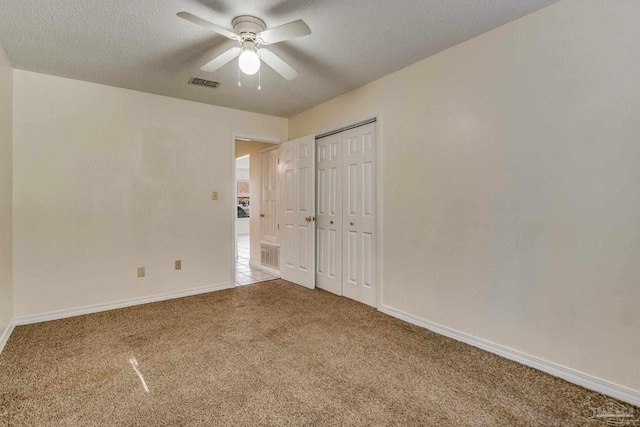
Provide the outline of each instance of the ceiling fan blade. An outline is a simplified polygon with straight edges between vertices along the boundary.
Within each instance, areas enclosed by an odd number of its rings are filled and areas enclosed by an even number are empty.
[[[303,20],[297,20],[289,23],[285,24],[269,29],[257,34],[258,41],[262,44],[272,44],[306,35],[311,34],[311,30]]]
[[[240,47],[233,47],[215,58],[211,61],[204,65],[200,70],[207,72],[213,72],[217,70],[238,56],[240,55],[241,49]]]
[[[233,32],[210,22],[185,11],[177,13],[177,16],[191,22],[208,29],[210,29],[220,34],[233,40],[239,40],[239,36]]]
[[[259,55],[262,60],[273,69],[280,74],[287,80],[292,80],[296,78],[298,74],[294,69],[273,53],[267,49],[262,48],[258,50]]]

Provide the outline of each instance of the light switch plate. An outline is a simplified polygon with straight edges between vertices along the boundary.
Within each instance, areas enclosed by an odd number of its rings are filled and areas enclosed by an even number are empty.
[[[217,191],[213,191],[212,194],[212,200],[218,200],[218,193]]]
[[[181,270],[181,260],[176,260],[175,263],[175,270]]]
[[[137,270],[137,276],[140,277],[144,277],[145,275],[145,267],[138,267]]]

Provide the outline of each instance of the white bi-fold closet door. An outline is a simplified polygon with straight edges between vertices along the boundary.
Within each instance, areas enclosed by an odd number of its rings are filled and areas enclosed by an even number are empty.
[[[372,306],[376,305],[376,160],[376,126],[374,122],[321,138],[316,141],[317,149],[317,191],[316,282],[318,287],[353,299]]]

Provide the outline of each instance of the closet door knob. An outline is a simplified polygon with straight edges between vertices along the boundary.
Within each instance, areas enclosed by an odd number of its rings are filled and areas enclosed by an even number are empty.
[[[353,226],[354,224],[354,222],[350,222],[350,225]]]
[[[333,224],[333,221],[331,219],[330,224]]]
[[[261,213],[260,212],[260,217],[265,217],[265,214]]]

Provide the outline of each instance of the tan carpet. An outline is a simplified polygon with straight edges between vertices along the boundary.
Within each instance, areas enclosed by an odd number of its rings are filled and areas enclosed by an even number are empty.
[[[587,421],[593,412],[584,403],[593,393],[564,381],[393,318],[353,301],[319,290],[312,291],[280,280],[213,293],[16,328],[0,358],[0,426],[164,425],[241,426],[274,425],[304,425],[503,426],[605,426],[601,421]],[[144,389],[142,377],[148,386],[149,392]]]

